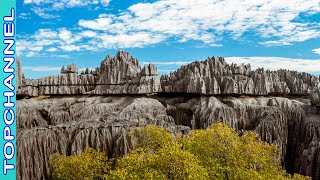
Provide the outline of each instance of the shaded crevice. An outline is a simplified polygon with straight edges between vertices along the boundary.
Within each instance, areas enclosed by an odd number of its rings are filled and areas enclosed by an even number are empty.
[[[54,125],[52,123],[52,119],[51,119],[48,111],[44,109],[40,109],[42,110],[39,110],[41,117],[47,121],[48,125]]]
[[[172,108],[167,110],[167,114],[173,117],[174,120],[176,125],[180,125],[187,126],[191,128],[192,128],[192,124],[191,124],[194,114],[192,110],[190,109],[183,108],[177,107],[179,108]]]

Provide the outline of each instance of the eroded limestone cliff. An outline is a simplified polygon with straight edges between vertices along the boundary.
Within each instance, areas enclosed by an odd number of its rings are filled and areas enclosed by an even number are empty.
[[[88,146],[107,153],[110,158],[121,156],[129,152],[131,142],[127,134],[130,128],[154,124],[167,128],[173,133],[186,133],[191,129],[206,128],[215,122],[223,122],[239,130],[252,130],[258,133],[263,140],[278,145],[282,150],[286,169],[290,172],[296,172],[320,179],[320,88],[319,77],[308,74],[284,70],[275,71],[251,70],[250,65],[228,65],[223,58],[210,58],[201,62],[196,62],[183,66],[176,71],[158,78],[157,68],[152,64],[141,68],[137,59],[120,50],[113,58],[109,56],[102,62],[100,67],[93,70],[87,69],[79,74],[75,64],[62,68],[60,75],[46,77],[34,80],[25,79],[20,70],[18,74],[19,89],[17,94],[21,97],[25,96],[52,95],[47,99],[32,98],[18,100],[17,107],[18,148],[17,165],[17,179],[50,179],[50,171],[48,160],[51,154],[57,152],[69,155],[73,153],[80,153]]]

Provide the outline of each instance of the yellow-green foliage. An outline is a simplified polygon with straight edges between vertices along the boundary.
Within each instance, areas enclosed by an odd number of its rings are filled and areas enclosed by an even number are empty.
[[[165,129],[154,126],[148,126],[144,128],[137,128],[130,134],[135,144],[130,154],[119,159],[115,167],[112,169],[105,163],[106,157],[101,154],[95,152],[91,149],[87,150],[80,155],[67,157],[58,155],[54,155],[51,159],[55,179],[88,179],[98,179],[103,176],[106,179],[120,180],[151,179],[155,180],[166,179],[184,180],[213,179],[239,179],[243,180],[250,179],[293,179],[300,180],[309,178],[296,174],[292,177],[285,172],[281,166],[281,158],[280,151],[276,146],[270,145],[260,140],[257,135],[252,132],[246,132],[241,136],[235,131],[225,125],[219,123],[206,130],[193,130],[188,135],[175,138],[168,132]]]
[[[104,174],[109,171],[109,166],[107,162],[107,157],[104,153],[98,152],[91,148],[86,148],[80,155],[76,155],[66,156],[58,154],[53,154],[50,158],[50,164],[53,170],[53,178],[56,180],[84,180],[103,179]]]
[[[145,126],[147,127],[143,127],[135,128],[130,134],[131,137],[134,142],[134,149],[138,149],[141,148],[154,151],[158,150],[158,149],[168,145],[172,145],[174,142],[172,135],[163,128],[160,128],[156,126]]]
[[[36,96],[33,98],[41,100],[42,99],[47,99],[51,96],[40,95],[38,96]]]
[[[218,124],[214,124],[209,130],[195,130],[190,133],[180,141],[183,145],[185,149],[195,155],[200,160],[201,164],[206,168],[211,179],[283,179],[286,174],[282,169],[280,161],[281,156],[280,151],[276,146],[270,145],[259,140],[254,132],[246,132],[243,136],[239,136],[234,130],[220,123]]]
[[[207,179],[208,176],[206,170],[201,166],[199,161],[194,155],[187,151],[184,151],[180,144],[176,143],[171,134],[164,129],[154,126],[148,126],[144,128],[137,128],[130,134],[134,142],[135,142],[134,149],[129,155],[122,158],[118,161],[116,169],[111,171],[106,177],[106,179],[177,179]]]
[[[296,180],[311,180],[312,178],[311,177],[307,177],[299,174],[294,174],[292,178],[289,179]]]
[[[206,170],[200,164],[200,163],[194,155],[187,151],[182,150],[182,148],[178,144],[174,144],[171,146],[165,146],[159,149],[154,153],[145,151],[147,150],[142,148],[135,150],[127,156],[119,160],[116,170],[111,171],[110,175],[106,175],[106,179],[171,179],[192,179],[196,180],[201,179],[207,179],[208,177]]]

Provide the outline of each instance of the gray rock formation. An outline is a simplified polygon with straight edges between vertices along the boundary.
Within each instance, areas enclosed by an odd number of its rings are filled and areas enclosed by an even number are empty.
[[[127,53],[123,51],[119,51],[114,58],[108,56],[101,64],[100,68],[98,69],[99,75],[96,88],[90,94],[144,94],[160,92],[161,91],[160,82],[159,78],[157,78],[158,72],[155,66],[150,64],[142,69],[139,64],[138,60]]]
[[[319,93],[315,95],[315,91],[319,91],[319,78],[306,73],[300,73],[293,71],[284,70],[272,71],[261,69],[259,69],[252,71],[250,65],[241,64],[239,66],[235,64],[230,65],[225,62],[224,58],[218,57],[219,58],[212,57],[200,62],[196,62],[183,66],[176,71],[170,74],[170,76],[166,75],[161,77],[161,83],[163,92],[172,93],[172,92],[185,93],[197,93],[207,95],[244,95],[242,94],[251,95],[296,95],[307,96],[313,93],[315,101],[318,101]]]
[[[157,68],[151,64],[142,68],[140,66],[138,60],[127,53],[123,51],[119,51],[114,58],[108,55],[104,61],[103,60],[100,67],[93,71],[88,69],[88,68],[79,75],[77,66],[75,64],[71,64],[66,67],[61,67],[61,75],[49,76],[38,79],[25,79],[22,77],[18,86],[19,88],[18,95],[25,96],[53,95],[82,94],[95,94],[99,95],[108,94],[147,94],[161,92],[160,79],[157,77],[158,73]],[[21,72],[21,70],[17,69]]]
[[[173,129],[182,127],[175,126],[174,119],[166,114],[166,109],[158,100],[147,98],[121,97],[90,97],[92,98],[83,97],[81,98],[55,98],[42,100],[34,99],[29,99],[19,100],[17,104],[17,123],[18,133],[17,142],[18,146],[17,167],[17,175],[18,179],[47,179],[51,176],[48,162],[49,156],[56,152],[64,154],[80,153],[87,147],[92,147],[100,151],[107,152],[110,157],[118,157],[127,153],[130,145],[127,135],[129,128],[152,124]]]
[[[131,141],[127,134],[132,128],[153,124],[169,129],[173,134],[180,133],[186,133],[191,129],[208,128],[213,122],[223,122],[240,131],[245,130],[252,130],[259,134],[262,140],[275,144],[282,149],[285,165],[288,172],[296,172],[311,176],[316,179],[320,179],[320,87],[319,77],[287,70],[271,71],[262,69],[252,70],[250,65],[228,65],[223,58],[209,58],[204,61],[196,62],[183,66],[176,71],[158,78],[157,67],[150,64],[142,68],[137,59],[123,51],[119,51],[114,57],[108,56],[101,62],[101,66],[94,70],[86,69],[79,74],[76,65],[72,64],[62,68],[60,75],[44,77],[36,80],[24,78],[18,60],[17,67],[18,96],[61,95],[45,99],[36,96],[30,99],[22,99],[17,101],[17,126],[18,130],[17,145],[17,175],[18,179],[50,179],[49,156],[56,152],[68,155],[81,153],[86,147],[92,147],[100,151],[107,152],[109,157],[118,157],[128,153],[131,145]]]
[[[61,69],[61,73],[64,74],[74,73],[78,73],[78,69],[76,65],[74,64],[69,64],[65,69],[64,65]]]
[[[286,159],[287,165],[286,167],[287,171],[292,172],[308,175],[314,179],[319,179],[320,177],[320,119],[319,115],[311,115],[303,118],[299,121],[295,121],[289,124],[289,137],[288,141],[291,143],[288,145],[288,149],[286,153]]]
[[[20,87],[22,85],[22,81],[24,78],[24,76],[22,72],[19,58],[17,58],[16,65],[16,70],[17,68],[16,73],[17,71],[16,76],[16,81],[17,87]]]
[[[92,147],[100,151],[107,152],[110,157],[118,157],[127,153],[131,143],[126,134],[131,128],[153,124],[168,128],[175,132],[179,131],[186,132],[190,129],[206,128],[215,122],[223,122],[239,130],[252,130],[260,134],[261,138],[280,147],[292,171],[317,177],[319,172],[313,168],[320,166],[320,162],[318,158],[320,143],[319,134],[320,120],[319,109],[311,105],[309,99],[291,99],[279,97],[242,97],[238,98],[232,97],[196,97],[192,98],[180,97],[173,98],[152,96],[152,98],[128,96],[126,97],[87,97],[53,98],[40,100],[35,98],[18,100],[17,117],[18,136],[17,140],[18,148],[17,166],[19,179],[48,179],[50,175],[50,170],[48,166],[48,159],[53,153],[58,152],[68,155],[81,152],[87,147]]]
[[[320,106],[320,83],[317,83],[317,84],[313,90],[311,91],[310,96],[310,97],[312,104],[315,104],[316,106]]]
[[[250,64],[246,65],[227,64],[223,58],[219,57],[207,58],[205,61],[195,62],[184,66],[169,75],[165,75],[158,78],[158,74],[157,67],[151,64],[141,68],[137,59],[123,51],[119,51],[113,58],[108,55],[99,68],[92,70],[87,69],[78,74],[78,69],[75,64],[71,64],[66,67],[62,67],[60,75],[44,77],[36,80],[29,79],[25,79],[20,69],[20,64],[18,60],[18,95],[36,96],[41,95],[88,94],[104,95],[102,94],[149,94],[162,92],[169,93],[193,93],[205,95],[282,95],[309,96],[313,104],[320,105],[320,78],[306,73],[301,73],[293,71],[284,70],[272,71],[261,69],[252,71]]]

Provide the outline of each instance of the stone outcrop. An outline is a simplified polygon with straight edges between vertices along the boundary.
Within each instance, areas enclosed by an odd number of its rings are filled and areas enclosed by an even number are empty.
[[[92,147],[100,151],[107,152],[110,158],[120,156],[128,153],[131,143],[127,135],[131,128],[153,124],[170,129],[173,132],[187,132],[191,129],[206,128],[215,122],[223,122],[239,130],[252,130],[259,134],[263,140],[275,144],[282,149],[283,155],[286,159],[285,163],[292,172],[298,172],[315,177],[319,177],[315,167],[319,167],[320,140],[319,131],[320,113],[317,107],[310,105],[310,99],[291,99],[280,97],[242,97],[236,98],[231,96],[225,97],[215,97],[211,96],[190,98],[182,97],[137,97],[133,96],[115,97],[79,97],[39,99],[34,98],[18,100],[17,115],[17,121],[18,135],[17,139],[18,151],[17,163],[19,179],[50,179],[50,171],[48,163],[48,159],[53,153],[57,152],[68,155],[81,152],[87,147]]]
[[[138,60],[127,53],[123,51],[119,51],[114,58],[108,56],[101,64],[100,68],[98,69],[99,75],[96,88],[90,94],[145,94],[159,92],[161,91],[160,82],[159,78],[157,78],[158,72],[155,66],[150,64],[146,66],[141,69]]]
[[[312,104],[315,104],[316,106],[320,106],[320,83],[317,83],[317,84],[313,90],[311,91],[310,96],[310,97]]]
[[[311,116],[303,117],[300,121],[295,121],[289,125],[289,137],[288,141],[291,143],[288,145],[288,149],[286,153],[286,163],[287,161],[286,167],[287,171],[293,173],[298,173],[307,175],[316,179],[320,179],[320,123],[320,119],[319,115],[309,115]]]
[[[50,173],[48,161],[50,156],[56,152],[69,155],[75,153],[80,153],[87,147],[92,147],[100,151],[107,152],[109,157],[118,157],[127,153],[130,145],[130,141],[127,136],[128,130],[132,127],[137,127],[152,124],[169,128],[173,130],[188,130],[188,127],[184,127],[175,126],[174,119],[166,114],[166,109],[158,100],[147,98],[121,97],[93,97],[89,98],[83,97],[84,98],[43,99],[45,100],[31,99],[18,100],[17,106],[17,123],[18,133],[17,142],[18,146],[17,167],[17,175],[18,179],[50,179]]]
[[[132,143],[127,134],[132,128],[152,124],[167,128],[171,133],[186,133],[191,129],[208,128],[213,122],[223,122],[240,131],[247,130],[252,130],[259,134],[262,140],[276,145],[282,150],[285,166],[288,172],[293,173],[297,172],[320,179],[320,86],[319,77],[308,74],[285,70],[271,71],[262,69],[252,70],[250,65],[227,64],[223,58],[209,58],[204,61],[191,63],[182,67],[169,75],[158,76],[157,67],[151,64],[141,67],[137,59],[123,51],[119,51],[114,57],[108,56],[101,63],[100,67],[93,70],[87,68],[80,72],[74,63],[61,68],[61,74],[37,79],[26,79],[21,71],[20,62],[17,63],[17,70],[18,96],[28,96],[33,98],[17,100],[17,179],[50,179],[51,175],[48,160],[51,155],[56,152],[68,155],[81,153],[86,147],[92,147],[100,151],[106,152],[110,158],[117,157],[127,154]],[[38,95],[60,95],[48,98]]]
[[[169,75],[164,75],[158,78],[158,74],[157,67],[151,64],[141,68],[139,61],[128,53],[120,50],[114,57],[108,55],[98,68],[91,70],[87,68],[78,75],[78,69],[75,64],[71,64],[66,67],[61,67],[61,75],[49,76],[38,79],[25,79],[21,71],[19,59],[18,62],[18,95],[26,96],[80,94],[104,95],[111,94],[141,94],[164,93],[191,93],[205,95],[280,95],[309,96],[312,104],[320,105],[320,78],[306,73],[285,70],[271,71],[262,69],[252,70],[250,64],[245,65],[227,64],[223,57],[212,57],[200,62],[194,62],[183,66]]]
[[[23,96],[55,95],[64,95],[94,94],[98,95],[109,94],[148,94],[157,92],[161,92],[160,79],[156,77],[158,74],[157,67],[151,64],[148,65],[142,68],[139,64],[138,60],[127,53],[123,51],[119,51],[114,58],[108,55],[104,61],[102,61],[101,66],[94,70],[90,70],[87,68],[78,75],[78,67],[74,64],[71,64],[66,67],[62,67],[60,75],[49,76],[38,79],[26,79],[22,77],[19,79],[21,80],[18,86],[18,95]],[[18,71],[21,72],[21,71],[18,67]]]
[[[165,75],[161,77],[161,83],[163,92],[172,93],[172,92],[185,93],[197,93],[205,95],[265,95],[294,95],[307,96],[313,93],[317,90],[319,90],[319,78],[306,73],[300,73],[293,71],[284,70],[272,71],[262,69],[252,70],[250,64],[246,65],[243,64],[239,65],[234,64],[230,65],[225,62],[224,58],[218,57],[219,58],[212,57],[200,62],[194,62],[184,66],[169,75]]]
[[[23,72],[22,74],[21,66],[19,58],[17,58],[16,65],[16,83],[17,87],[21,87],[21,86],[23,83],[23,79],[25,79],[24,76]]]

